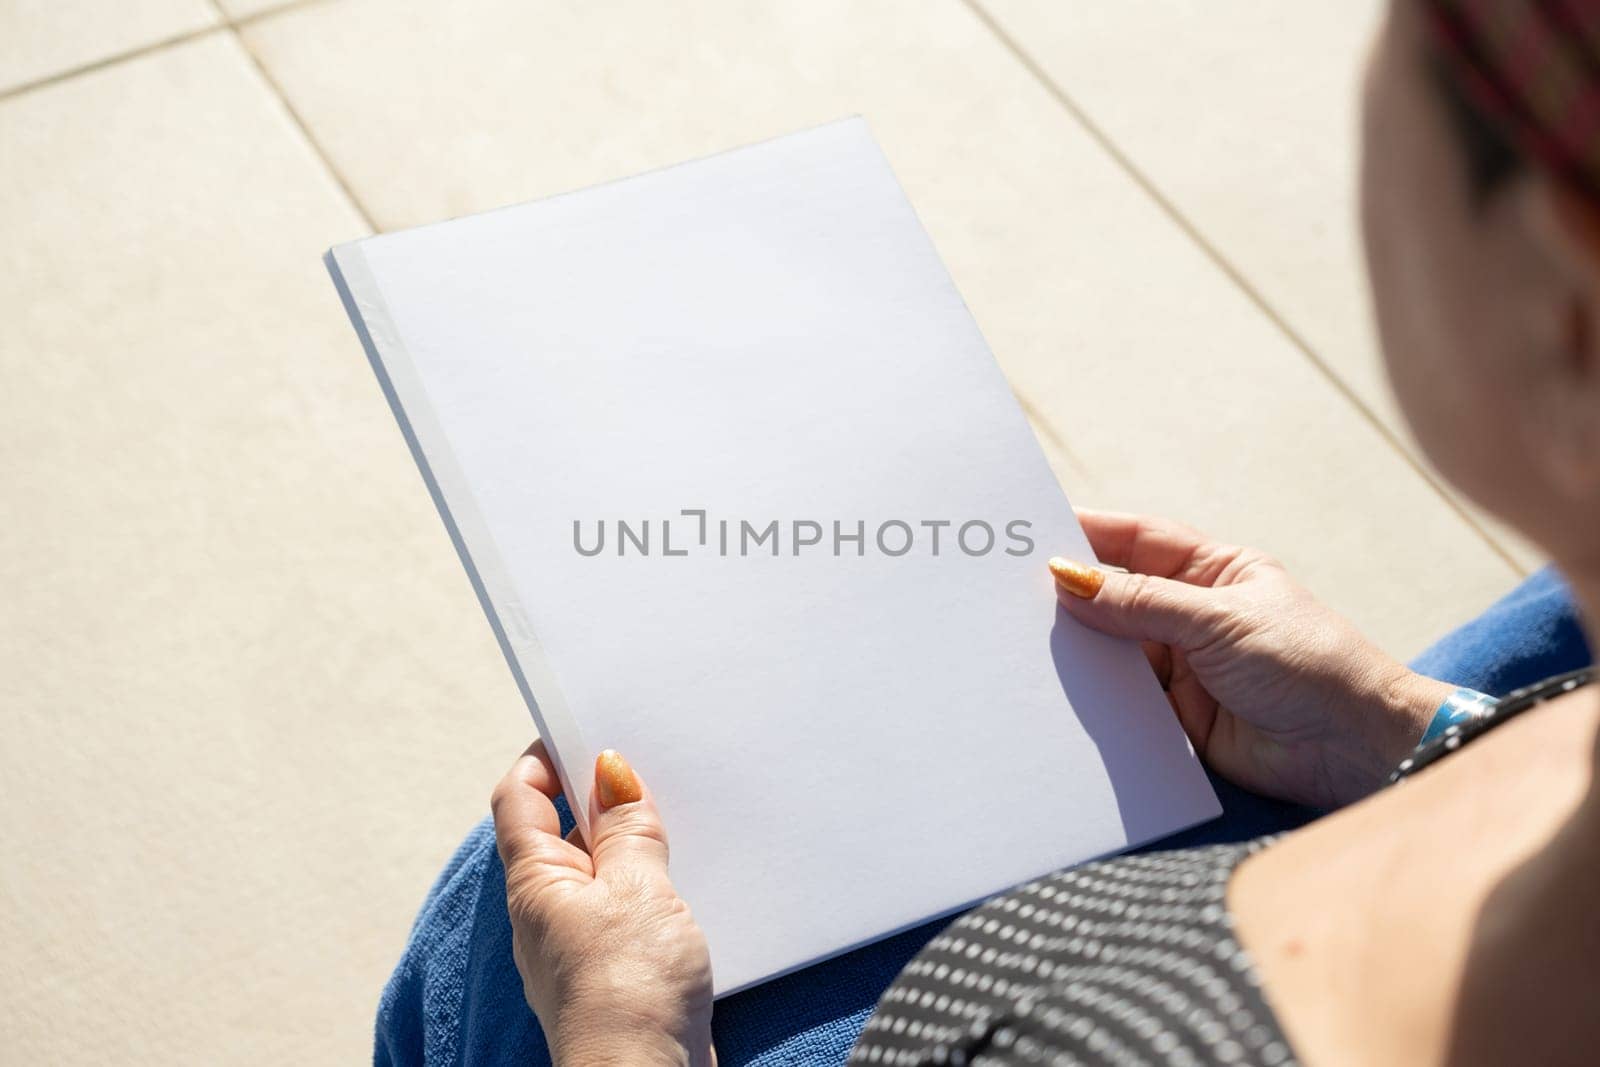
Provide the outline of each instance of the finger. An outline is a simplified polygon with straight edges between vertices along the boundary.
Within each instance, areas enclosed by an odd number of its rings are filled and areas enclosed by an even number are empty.
[[[1168,645],[1155,641],[1143,641],[1141,646],[1160,684],[1164,690],[1170,686],[1173,670],[1173,655]]]
[[[1053,557],[1049,566],[1056,579],[1058,600],[1076,620],[1109,635],[1142,641],[1155,641],[1180,649],[1202,648],[1218,635],[1224,620],[1224,610],[1217,591],[1164,578],[1137,573],[1108,572]]]
[[[581,848],[557,835],[534,829],[497,833],[497,848],[504,868],[509,895],[514,889],[519,910],[529,915],[542,911],[546,903],[545,892],[556,885],[588,884],[596,876],[592,858]]]
[[[1227,547],[1184,524],[1156,517],[1076,508],[1076,514],[1097,557],[1102,563],[1140,573],[1199,584],[1209,584],[1221,569],[1217,559]]]
[[[1221,777],[1262,795],[1278,797],[1289,797],[1304,789],[1296,790],[1283,780],[1271,759],[1262,760],[1257,754],[1276,747],[1252,725],[1218,707],[1213,715],[1204,747],[1196,743],[1195,748],[1207,765]]]
[[[1210,767],[1211,761],[1206,752],[1206,746],[1212,723],[1215,721],[1215,711],[1208,713],[1189,704],[1174,691],[1165,694],[1176,719],[1197,755]]]
[[[491,805],[497,828],[503,824],[509,827],[531,827],[559,835],[560,820],[552,801],[561,791],[558,777],[541,739],[529,746],[496,785],[491,797]]]
[[[537,852],[539,860],[583,870],[591,869],[586,855],[560,838],[560,818],[552,801],[561,792],[559,780],[541,740],[531,745],[504,775],[493,791],[491,803],[497,846],[504,864],[509,867],[529,859],[530,853]]]
[[[667,837],[658,810],[642,782],[624,758],[613,750],[604,750],[596,760],[596,780],[590,802],[590,852],[598,877],[604,878],[608,872],[627,868],[665,875],[668,859]]]
[[[1173,656],[1173,667],[1168,694],[1181,725],[1196,751],[1203,758],[1210,758],[1210,740],[1218,715],[1218,705],[1180,652]]]

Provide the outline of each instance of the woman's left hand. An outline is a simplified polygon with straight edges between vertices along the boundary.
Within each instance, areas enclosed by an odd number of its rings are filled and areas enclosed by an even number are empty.
[[[527,750],[493,791],[492,803],[498,850],[504,866],[514,954],[527,1000],[541,1022],[554,1062],[562,1067],[583,1067],[590,1064],[715,1064],[710,1032],[712,989],[710,963],[706,940],[669,880],[667,839],[654,802],[625,760],[608,750],[597,761],[589,824],[594,839],[586,851],[578,837],[562,839],[553,800],[560,792],[559,781],[541,742]]]
[[[1364,638],[1352,624],[1319,602],[1275,561],[1258,551],[1214,541],[1185,526],[1156,518],[1079,509],[1078,516],[1098,559],[1128,571],[1110,572],[1067,561],[1056,561],[1058,599],[1070,615],[1098,631],[1141,642],[1194,749],[1215,772],[1253,792],[1326,808],[1345,805],[1379,788],[1392,768],[1415,746],[1438,706],[1455,687],[1411,672]]]

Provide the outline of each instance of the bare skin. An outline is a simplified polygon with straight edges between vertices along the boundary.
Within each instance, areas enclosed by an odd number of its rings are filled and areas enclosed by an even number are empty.
[[[1600,796],[1595,779],[1600,694],[1582,689],[1533,710],[1409,782],[1320,821],[1248,861],[1235,875],[1228,894],[1241,940],[1258,963],[1269,1000],[1300,1057],[1309,1064],[1587,1064],[1600,1044],[1600,1014],[1593,1010],[1600,979]],[[1594,537],[1600,497],[1600,360],[1592,333],[1600,289],[1600,245],[1594,207],[1531,168],[1486,203],[1473,204],[1460,157],[1421,58],[1423,27],[1415,2],[1399,0],[1377,43],[1367,75],[1363,210],[1375,305],[1392,383],[1422,446],[1457,487],[1544,547],[1565,571],[1589,620],[1600,610],[1600,541]]]
[[[1244,863],[1229,885],[1229,902],[1238,936],[1258,965],[1267,997],[1300,1059],[1307,1064],[1590,1063],[1600,1031],[1592,1006],[1596,979],[1594,892],[1600,865],[1600,812],[1592,795],[1600,696],[1581,690],[1528,713],[1406,783],[1321,820]],[[1587,946],[1586,954],[1549,951],[1563,942]]]

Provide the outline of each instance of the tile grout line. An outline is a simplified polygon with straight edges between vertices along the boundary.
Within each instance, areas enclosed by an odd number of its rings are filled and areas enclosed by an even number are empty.
[[[982,5],[981,0],[961,0],[965,6],[1110,158],[1246,297],[1313,366],[1401,458],[1424,480],[1480,539],[1519,576],[1528,573],[1453,496],[1444,485],[1411,454],[1397,436],[1266,299],[1263,295],[1182,212],[1062,87],[1058,85]]]
[[[165,49],[190,42],[226,29],[225,24],[214,24],[187,31],[63,70],[0,91],[0,102],[14,98],[128,61],[140,58]]]
[[[213,1],[211,5],[220,19],[217,23],[189,30],[100,58],[0,90],[0,102],[58,84],[77,77],[134,60],[217,33],[241,26],[247,26],[267,18],[298,9],[324,0],[294,0],[233,20]]]
[[[303,0],[275,8],[251,18],[236,20],[230,18],[217,0],[209,0],[223,21],[224,27],[247,57],[260,78],[276,98],[312,152],[346,199],[348,203],[372,234],[382,232],[371,213],[320,143],[313,135],[307,123],[285,94],[282,88],[240,32],[241,27],[247,26],[260,18],[327,0]]]

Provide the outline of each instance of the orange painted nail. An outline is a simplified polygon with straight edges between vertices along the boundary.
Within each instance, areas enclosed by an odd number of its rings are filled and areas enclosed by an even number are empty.
[[[608,809],[620,804],[637,802],[642,799],[643,793],[638,779],[629,763],[616,750],[606,749],[597,756],[595,767],[596,785],[599,804],[602,809]]]
[[[1105,580],[1105,574],[1098,569],[1060,557],[1051,557],[1048,562],[1048,566],[1057,583],[1074,596],[1084,599],[1092,599],[1101,589]]]

